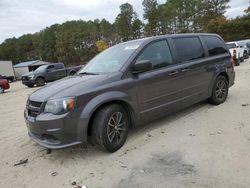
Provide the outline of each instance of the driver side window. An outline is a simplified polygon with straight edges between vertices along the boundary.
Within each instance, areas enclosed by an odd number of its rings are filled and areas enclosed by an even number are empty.
[[[171,54],[167,41],[163,40],[164,41],[160,41],[149,44],[139,56],[137,59],[137,61],[148,60],[152,63],[152,69],[157,69],[163,67],[169,66],[169,65],[173,64],[173,62]]]
[[[48,66],[47,70],[50,71],[52,71],[54,69],[54,65],[49,65],[51,66]]]

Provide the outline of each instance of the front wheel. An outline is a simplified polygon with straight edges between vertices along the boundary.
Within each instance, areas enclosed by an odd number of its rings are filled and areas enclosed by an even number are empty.
[[[104,107],[97,111],[97,113],[95,114],[92,126],[92,143],[95,145],[101,146],[101,148],[105,148],[106,150],[110,152],[114,152],[121,148],[124,144],[127,138],[129,126],[129,120],[128,115],[126,111],[121,105],[117,104],[112,104]]]
[[[38,87],[46,85],[45,84],[45,80],[42,78],[40,77],[36,79],[36,84]]]
[[[27,84],[26,86],[30,88],[34,87],[34,84]]]
[[[216,105],[218,105],[222,103],[224,103],[227,98],[228,94],[228,90],[229,86],[227,79],[226,80],[225,76],[218,76],[215,81],[213,88],[211,97],[208,99],[209,103]]]

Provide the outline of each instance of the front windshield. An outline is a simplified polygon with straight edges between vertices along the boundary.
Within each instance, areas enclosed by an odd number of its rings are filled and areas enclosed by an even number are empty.
[[[84,73],[106,73],[115,72],[119,71],[136,49],[140,46],[141,42],[137,41],[138,42],[132,42],[119,44],[109,48],[101,53],[95,57],[84,67],[79,71],[79,74]]]
[[[43,72],[47,67],[47,65],[43,65],[39,67],[34,71],[37,72]]]

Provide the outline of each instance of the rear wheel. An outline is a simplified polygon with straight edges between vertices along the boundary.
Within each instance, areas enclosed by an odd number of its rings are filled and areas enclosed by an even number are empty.
[[[229,86],[227,79],[226,80],[225,76],[218,76],[215,81],[213,88],[211,97],[208,99],[209,103],[216,105],[218,105],[222,103],[224,103],[227,98],[228,94],[228,90]]]
[[[4,91],[3,87],[0,86],[0,94],[3,93],[4,93]]]
[[[235,65],[238,66],[240,65],[240,60],[238,59],[235,60]]]
[[[76,74],[76,72],[75,71],[71,71],[69,74],[69,76],[72,76]]]
[[[124,144],[127,138],[129,125],[129,119],[126,111],[121,105],[117,104],[112,104],[104,107],[97,111],[96,116],[95,114],[92,126],[92,142],[93,144],[105,149],[110,152],[114,152],[121,148]]]
[[[36,79],[36,84],[38,87],[43,86],[45,85],[45,81],[44,78],[39,77],[39,78]]]
[[[247,59],[249,58],[249,55],[246,51],[244,54],[244,58]]]

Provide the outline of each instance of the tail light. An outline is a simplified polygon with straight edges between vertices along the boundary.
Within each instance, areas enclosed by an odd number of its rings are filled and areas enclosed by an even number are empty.
[[[233,51],[233,57],[236,58],[236,53],[237,53],[235,48]]]
[[[231,55],[230,62],[231,65],[233,71],[234,69],[235,62],[233,57]]]

